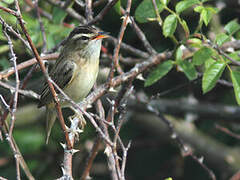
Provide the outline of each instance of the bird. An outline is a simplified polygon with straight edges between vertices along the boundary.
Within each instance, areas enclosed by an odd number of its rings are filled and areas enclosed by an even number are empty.
[[[107,33],[100,31],[93,27],[89,26],[76,26],[72,31],[63,43],[63,46],[61,50],[58,58],[49,73],[50,78],[75,102],[80,102],[85,98],[92,88],[96,80],[98,74],[99,68],[99,61],[100,53],[101,49],[102,39],[108,37]],[[48,144],[49,139],[51,132],[53,126],[57,116],[57,112],[55,108],[55,104],[51,92],[47,83],[46,82],[42,90],[38,107],[46,106],[46,129],[47,133],[46,138],[46,144]],[[71,104],[64,100],[62,94],[59,95],[61,108],[71,107]]]

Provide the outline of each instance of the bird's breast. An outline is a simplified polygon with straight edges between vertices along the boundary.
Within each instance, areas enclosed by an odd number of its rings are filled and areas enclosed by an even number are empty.
[[[79,102],[85,98],[93,86],[96,80],[98,74],[99,64],[99,60],[95,60],[98,62],[92,63],[86,63],[80,67],[77,66],[76,71],[74,74],[74,77],[71,82],[64,90],[67,95],[76,102]]]

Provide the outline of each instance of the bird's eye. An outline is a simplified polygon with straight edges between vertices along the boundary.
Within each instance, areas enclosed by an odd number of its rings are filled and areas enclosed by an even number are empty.
[[[89,37],[85,36],[82,36],[78,39],[81,40],[89,40]]]

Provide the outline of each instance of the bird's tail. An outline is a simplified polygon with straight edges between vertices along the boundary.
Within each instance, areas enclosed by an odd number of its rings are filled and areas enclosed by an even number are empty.
[[[46,109],[46,132],[47,130],[46,144],[48,144],[49,139],[51,132],[51,130],[53,126],[57,116],[57,113],[54,107],[51,107],[47,106]]]

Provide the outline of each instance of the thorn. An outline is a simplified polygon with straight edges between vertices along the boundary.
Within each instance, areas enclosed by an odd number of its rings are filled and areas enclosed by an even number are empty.
[[[140,74],[135,78],[143,81],[145,81],[145,79],[142,74],[143,73]]]
[[[71,154],[75,154],[76,153],[80,151],[76,149],[72,149],[71,152]]]
[[[203,163],[204,157],[202,155],[199,159],[198,157],[199,162]]]
[[[62,143],[59,144],[63,147],[64,151],[67,147],[67,145]]]
[[[117,90],[112,87],[110,87],[109,90],[109,92],[117,92]]]
[[[109,157],[112,152],[112,148],[111,150],[110,146],[107,145],[104,151],[104,155],[105,154]]]

